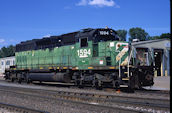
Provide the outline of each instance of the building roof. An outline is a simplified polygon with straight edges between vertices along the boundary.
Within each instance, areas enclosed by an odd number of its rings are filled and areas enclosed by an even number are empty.
[[[15,58],[15,56],[10,56],[12,57],[8,57],[0,58],[0,60],[11,59]]]
[[[135,46],[136,45],[140,45],[150,43],[158,42],[167,40],[170,41],[170,39],[155,39],[157,40],[152,40],[142,41],[136,42],[132,42],[131,45]]]
[[[142,41],[136,42],[132,42],[131,45],[136,48],[142,48],[157,49],[164,49],[171,50],[171,48],[170,39],[158,39],[154,40]]]

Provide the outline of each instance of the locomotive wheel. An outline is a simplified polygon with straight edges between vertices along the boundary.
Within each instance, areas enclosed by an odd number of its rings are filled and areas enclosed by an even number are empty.
[[[29,84],[33,82],[29,79],[26,81],[28,85]]]
[[[77,86],[77,80],[75,80],[74,83],[75,86]]]
[[[14,82],[14,78],[10,78],[10,81],[13,82]]]
[[[79,83],[78,87],[81,88],[85,87],[83,85],[83,84],[82,80],[78,80],[80,81],[77,83]]]
[[[129,82],[129,88],[133,89],[138,87],[138,81],[136,85],[135,81],[137,81],[134,79],[137,79],[133,76],[131,76]]]
[[[102,89],[101,81],[99,80],[95,80],[94,84],[95,82],[95,88],[99,90],[103,90]]]
[[[140,84],[142,84],[140,80],[139,79],[138,75],[136,76],[135,77],[135,88],[140,89],[142,89],[142,85]]]
[[[120,84],[119,80],[113,80],[112,85],[113,83],[113,88],[118,89],[120,88]]]
[[[32,81],[28,76],[29,73],[25,73],[24,76],[24,80],[25,80],[27,84],[32,83]]]
[[[82,81],[80,80],[75,80],[75,85],[79,88],[83,88],[84,87]]]
[[[21,84],[22,80],[21,78],[18,78],[17,82],[20,84]]]
[[[28,78],[26,78],[26,83],[28,84],[33,82]]]
[[[95,84],[95,80],[92,80],[92,87],[93,87],[97,86]]]
[[[6,79],[4,80],[10,79],[10,72],[7,72],[4,78]]]
[[[20,73],[16,74],[16,79],[19,84],[21,84],[22,80],[22,75],[23,74]]]

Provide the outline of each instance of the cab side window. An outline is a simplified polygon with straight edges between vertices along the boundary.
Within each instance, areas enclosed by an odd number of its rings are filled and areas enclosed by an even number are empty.
[[[81,49],[83,47],[88,47],[88,38],[83,38],[81,39],[80,40],[80,45]]]

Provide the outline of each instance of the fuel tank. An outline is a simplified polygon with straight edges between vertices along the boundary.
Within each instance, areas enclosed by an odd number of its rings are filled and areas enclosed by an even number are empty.
[[[29,79],[33,81],[37,81],[50,82],[63,82],[67,83],[70,82],[71,78],[69,74],[63,73],[29,73],[28,76]]]

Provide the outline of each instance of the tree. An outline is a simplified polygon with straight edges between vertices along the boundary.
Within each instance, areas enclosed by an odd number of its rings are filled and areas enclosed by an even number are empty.
[[[171,34],[169,33],[163,33],[159,36],[153,36],[149,37],[149,40],[162,39],[172,39],[170,38]]]
[[[130,43],[133,39],[139,39],[140,41],[144,41],[149,39],[149,34],[147,32],[146,33],[144,29],[137,27],[135,28],[131,28],[129,31],[130,38],[129,39]]]
[[[162,33],[160,36],[161,39],[166,38],[171,39],[170,36],[171,38],[171,34],[169,33]]]
[[[160,39],[160,36],[151,36],[147,39],[150,40]]]
[[[7,48],[6,47],[2,47],[0,51],[0,56],[1,58],[5,57],[7,52]]]
[[[0,50],[0,58],[14,56],[15,54],[15,47],[11,45],[7,47],[2,47]]]
[[[122,41],[126,41],[126,39],[127,31],[125,30],[118,30],[116,31],[118,36],[120,37]]]
[[[6,57],[14,56],[15,54],[15,47],[11,45],[9,47],[8,45],[7,51],[9,52],[6,53]]]

